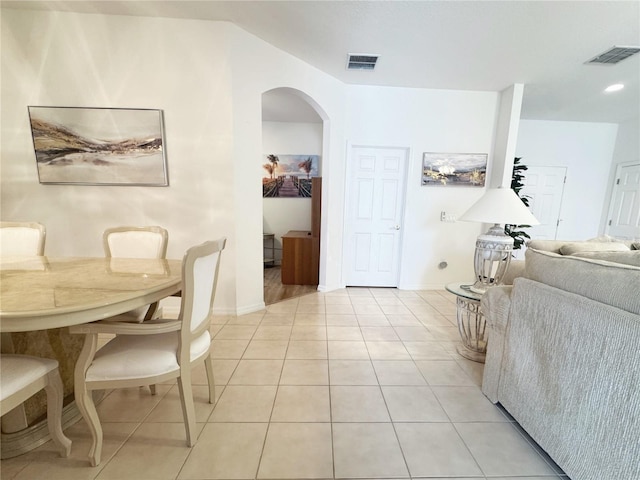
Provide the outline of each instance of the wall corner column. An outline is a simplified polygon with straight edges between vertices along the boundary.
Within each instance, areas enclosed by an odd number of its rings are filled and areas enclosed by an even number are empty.
[[[515,155],[517,138],[518,134],[524,89],[524,84],[514,84],[500,93],[500,102],[495,136],[494,141],[494,149],[492,169],[489,184],[491,188],[502,187],[510,187],[512,177],[513,163]]]

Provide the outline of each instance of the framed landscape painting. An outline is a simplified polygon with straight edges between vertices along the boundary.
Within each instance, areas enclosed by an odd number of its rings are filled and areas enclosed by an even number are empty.
[[[477,186],[482,187],[485,183],[487,160],[488,154],[448,153],[435,153],[423,152],[422,179],[422,186],[435,185],[444,186],[448,185],[469,186]]]
[[[262,166],[264,171],[264,175],[262,179],[263,195],[264,198],[308,198],[312,196],[312,183],[311,179],[318,176],[319,155],[297,155],[269,154],[264,157],[265,162]]]
[[[164,141],[163,116],[161,110],[147,109],[60,107],[29,106],[28,108],[39,181],[44,184],[168,186],[168,180]]]

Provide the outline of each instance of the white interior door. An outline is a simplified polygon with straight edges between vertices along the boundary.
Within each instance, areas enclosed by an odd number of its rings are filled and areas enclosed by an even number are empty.
[[[525,185],[521,191],[521,195],[529,196],[529,208],[540,224],[525,230],[533,239],[556,239],[557,231],[560,220],[560,213],[566,174],[566,167],[529,166],[525,172],[523,181]]]
[[[612,194],[611,205],[607,229],[607,234],[617,238],[635,239],[640,238],[640,164],[627,164],[619,166]]]
[[[396,287],[398,283],[402,221],[405,193],[405,175],[408,153],[406,149],[392,148],[358,147],[353,146],[351,151],[347,183],[347,196],[345,266],[345,282],[347,286],[363,286]]]

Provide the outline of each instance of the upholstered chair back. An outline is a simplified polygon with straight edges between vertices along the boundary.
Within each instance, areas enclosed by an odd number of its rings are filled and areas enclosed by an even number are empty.
[[[34,222],[0,222],[0,256],[44,256],[45,236],[46,233],[44,225]]]
[[[183,336],[198,336],[204,331],[208,329],[213,313],[213,306],[219,269],[220,253],[225,248],[226,240],[225,238],[208,242],[192,248],[187,251],[183,265],[183,296],[180,317],[183,322]]]
[[[149,227],[122,227],[112,228],[105,230],[103,238],[104,248],[106,257],[129,258],[165,258],[166,254],[168,239],[168,232],[163,228],[155,226]]]

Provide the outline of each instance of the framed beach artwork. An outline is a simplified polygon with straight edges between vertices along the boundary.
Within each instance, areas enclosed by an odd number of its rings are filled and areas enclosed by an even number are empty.
[[[319,155],[283,155],[269,154],[264,156],[262,185],[264,198],[308,198],[312,196],[312,183],[311,179],[318,176]]]
[[[100,108],[28,106],[28,108],[39,181],[43,184],[168,186],[162,110],[152,109]]]
[[[486,170],[488,154],[452,153],[435,153],[423,152],[422,177],[422,186],[432,185],[445,186],[451,185],[464,186],[476,186],[481,187],[485,185]]]

